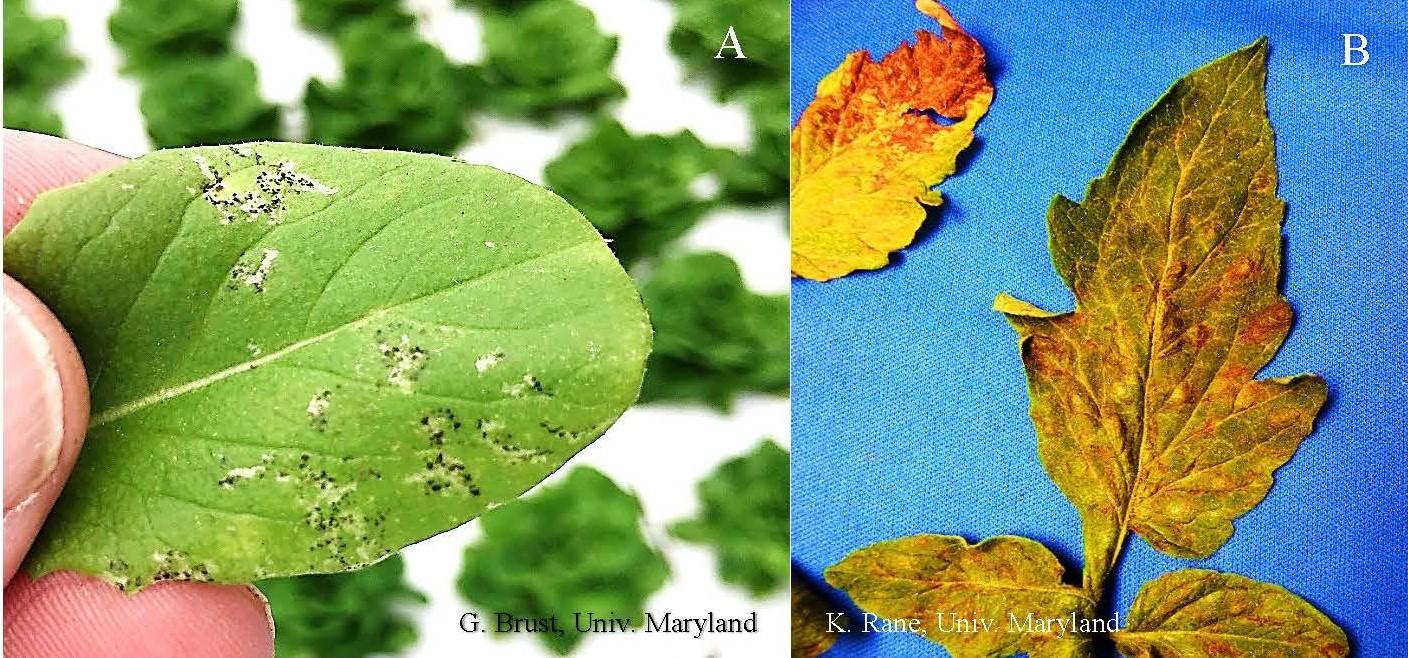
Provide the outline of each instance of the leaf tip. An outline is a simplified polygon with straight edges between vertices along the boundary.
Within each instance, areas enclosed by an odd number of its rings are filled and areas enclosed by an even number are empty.
[[[934,19],[944,28],[963,31],[947,8],[942,4],[936,0],[915,0],[915,6],[918,11]]]
[[[1035,305],[1004,292],[1000,292],[996,296],[992,305],[993,310],[1008,316],[1013,316],[1043,318],[1052,317],[1059,314],[1042,309]]]

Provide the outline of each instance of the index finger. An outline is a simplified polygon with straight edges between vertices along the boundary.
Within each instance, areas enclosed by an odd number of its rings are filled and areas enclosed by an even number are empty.
[[[9,129],[4,129],[3,230],[6,235],[23,216],[35,197],[46,190],[80,181],[94,174],[123,163],[126,159],[112,153],[64,139],[47,135]]]

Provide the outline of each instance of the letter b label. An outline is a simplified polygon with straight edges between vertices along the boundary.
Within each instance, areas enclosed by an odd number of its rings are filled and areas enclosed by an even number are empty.
[[[1343,33],[1344,43],[1344,55],[1343,66],[1358,66],[1367,64],[1370,58],[1368,48],[1368,39],[1364,34]]]

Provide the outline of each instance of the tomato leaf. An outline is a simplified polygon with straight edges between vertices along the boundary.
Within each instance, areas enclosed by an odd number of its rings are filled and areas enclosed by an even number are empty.
[[[815,658],[826,652],[837,640],[840,632],[849,632],[852,625],[849,617],[833,606],[812,582],[794,569],[791,576],[791,654],[793,658]]]
[[[1087,655],[1090,643],[1084,635],[1018,626],[1014,633],[1010,615],[1021,625],[1030,613],[1036,619],[1065,619],[1092,614],[1096,605],[1079,588],[1063,583],[1064,568],[1053,554],[1038,542],[1018,536],[997,536],[971,546],[961,537],[941,535],[916,535],[875,544],[855,551],[825,572],[827,582],[847,592],[859,607],[886,620],[919,620],[921,636],[946,648],[954,658],[1002,658],[1025,652],[1034,658]],[[956,630],[956,619],[991,621],[991,625],[970,630]]]
[[[1178,656],[1184,658],[1259,658],[1271,655],[1292,658],[1342,658],[1350,653],[1346,635],[1335,623],[1304,600],[1281,587],[1237,575],[1206,570],[1192,569],[1166,574],[1143,586],[1134,600],[1125,630],[1111,634],[1120,651],[1131,658]]]
[[[917,7],[940,22],[942,37],[918,30],[915,45],[904,44],[876,63],[865,50],[852,53],[818,85],[817,97],[804,111],[791,136],[792,272],[796,276],[825,281],[861,269],[878,269],[889,263],[889,254],[910,244],[927,213],[925,206],[938,206],[943,198],[933,187],[955,171],[957,155],[972,142],[974,126],[986,112],[994,92],[984,70],[985,56],[982,46],[959,26],[935,0],[918,0]],[[946,126],[934,116],[954,123]]]
[[[1047,215],[1053,263],[1076,297],[1076,311],[1054,314],[1001,294],[995,304],[1018,331],[1041,459],[1049,475],[1079,510],[1083,523],[1087,591],[1099,589],[1130,532],[1138,533],[1159,550],[1178,557],[1199,558],[1213,554],[1233,533],[1232,521],[1263,500],[1273,482],[1272,473],[1291,458],[1328,395],[1325,382],[1315,374],[1256,380],[1256,373],[1274,356],[1292,324],[1292,307],[1278,292],[1284,203],[1277,197],[1274,146],[1264,98],[1267,44],[1262,39],[1179,80],[1135,125],[1103,176],[1091,183],[1081,204],[1056,196]]]
[[[601,434],[637,396],[650,340],[649,324],[633,284],[589,222],[559,198],[510,174],[437,156],[288,144],[260,144],[158,151],[76,185],[42,194],[3,245],[5,270],[42,298],[70,331],[83,358],[91,388],[92,421],[74,472],[27,560],[34,575],[67,568],[97,574],[129,591],[158,579],[233,582],[363,567],[410,543],[456,526],[524,492]]]

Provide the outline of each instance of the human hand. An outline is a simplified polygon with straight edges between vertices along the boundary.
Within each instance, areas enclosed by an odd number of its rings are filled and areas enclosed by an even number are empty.
[[[37,580],[16,572],[73,467],[88,423],[89,404],[86,379],[77,350],[55,316],[21,284],[4,275],[4,555],[4,654],[6,658],[43,657],[267,657],[273,654],[272,623],[264,599],[252,586],[175,582],[156,583],[131,596],[94,577],[63,571]],[[55,137],[5,129],[3,148],[4,233],[20,221],[35,196],[45,190],[71,183],[123,162],[121,157]]]

